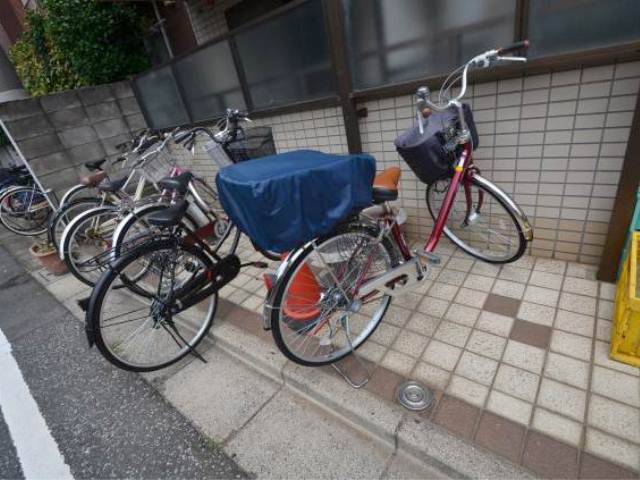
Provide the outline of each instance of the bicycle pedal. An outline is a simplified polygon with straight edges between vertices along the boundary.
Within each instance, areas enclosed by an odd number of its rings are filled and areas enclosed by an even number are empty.
[[[441,262],[441,257],[438,255],[432,252],[428,252],[420,250],[415,251],[415,253],[419,256],[426,259],[429,263],[434,264],[440,264]]]
[[[245,267],[250,266],[257,268],[262,268],[260,269],[268,268],[268,264],[265,262],[259,261],[256,261],[252,262],[246,262],[248,263],[241,264],[241,268]]]

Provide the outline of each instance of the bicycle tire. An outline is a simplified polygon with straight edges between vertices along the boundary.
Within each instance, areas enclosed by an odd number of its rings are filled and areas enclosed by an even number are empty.
[[[86,285],[93,287],[97,280],[92,280],[78,270],[75,263],[72,261],[70,252],[71,244],[78,232],[81,225],[93,216],[104,215],[108,215],[114,219],[120,214],[120,209],[116,206],[101,206],[82,213],[72,220],[66,228],[61,239],[60,252],[61,257],[67,266],[72,275]]]
[[[192,180],[194,190],[197,196],[194,200],[201,207],[200,202],[204,206],[208,206],[211,211],[219,210],[224,212],[224,210],[219,203],[217,192],[203,179],[199,177],[193,177]],[[221,256],[230,255],[236,253],[240,238],[240,230],[229,220],[227,215],[227,220],[229,227],[226,232],[222,234],[224,236],[224,240],[214,247],[212,247],[212,250]],[[216,202],[215,208],[211,205],[203,195],[204,192],[214,199],[209,199],[210,202]],[[227,250],[225,249],[221,250],[221,247],[228,241],[231,236],[231,243]]]
[[[254,249],[260,253],[262,255],[268,259],[272,261],[280,261],[281,259],[281,254],[279,253],[263,249],[259,246],[251,239],[250,240],[250,241]]]
[[[52,215],[48,223],[47,234],[49,242],[59,250],[59,240],[58,229],[61,223],[66,221],[68,226],[68,224],[73,218],[64,218],[70,214],[70,212],[81,208],[81,206],[86,206],[90,208],[98,206],[101,204],[102,200],[98,198],[82,198],[66,202]]]
[[[67,190],[60,201],[60,207],[64,206],[69,203],[75,201],[82,199],[89,198],[99,198],[99,191],[94,187],[86,185],[81,184],[77,184]]]
[[[101,314],[102,304],[109,289],[113,283],[121,280],[121,272],[130,264],[137,261],[141,256],[178,246],[182,249],[197,257],[206,265],[211,268],[214,266],[213,261],[198,245],[188,245],[177,243],[175,239],[164,239],[156,239],[156,240],[139,246],[122,255],[101,277],[92,292],[86,316],[86,328],[91,342],[94,342],[105,359],[119,368],[130,371],[147,372],[163,369],[179,361],[197,347],[211,329],[217,308],[218,300],[217,293],[213,293],[210,304],[204,324],[189,348],[171,360],[152,366],[143,367],[129,363],[115,356],[108,346],[102,334],[101,323]]]
[[[146,216],[167,208],[171,206],[168,204],[155,204],[145,206],[140,209],[130,213],[118,224],[114,237],[112,258],[115,260],[123,254],[123,245],[126,241],[127,235],[130,229],[134,226],[136,222],[143,220]],[[194,228],[195,222],[193,218],[191,218],[187,212],[183,218],[183,223],[186,219],[185,225],[192,229]]]
[[[527,241],[523,230],[516,218],[516,212],[491,188],[481,181],[474,175],[471,180],[472,184],[496,201],[506,212],[513,223],[518,241],[518,246],[514,254],[506,258],[500,259],[481,254],[457,235],[445,223],[444,233],[455,245],[473,257],[488,263],[497,264],[504,264],[511,263],[519,259],[526,252]],[[437,218],[437,214],[435,208],[432,204],[430,192],[435,188],[437,181],[428,185],[426,189],[426,202],[432,218],[435,222]],[[448,218],[446,223],[450,223],[450,218]]]
[[[283,274],[275,286],[277,290],[273,292],[273,299],[270,318],[271,332],[277,347],[287,358],[298,364],[306,366],[321,366],[331,364],[341,360],[356,350],[366,342],[376,330],[384,317],[392,301],[391,297],[387,297],[382,311],[366,336],[358,340],[357,344],[353,344],[353,350],[348,350],[344,353],[327,361],[309,361],[302,358],[289,349],[283,337],[279,319],[285,291],[291,278],[298,270],[314,250],[314,246],[309,243],[303,247],[301,253],[291,253],[296,258]],[[377,229],[372,227],[358,224],[350,224],[339,228],[315,242],[318,247],[331,240],[345,234],[358,232],[363,233],[373,238],[377,238],[378,234]],[[390,260],[390,269],[398,264],[396,252],[388,238],[383,237],[382,245]]]
[[[42,193],[38,190],[34,191],[32,186],[26,186],[22,187],[16,186],[5,190],[0,196],[0,223],[10,231],[18,235],[25,236],[36,236],[47,232],[48,220],[53,212],[52,208]],[[6,203],[10,201],[10,197],[18,194],[22,192],[33,196],[38,195],[43,197],[38,203],[46,202],[46,206],[43,210],[48,211],[41,220],[37,221],[33,227],[29,228],[21,228],[17,225],[10,223],[8,217],[22,218],[23,214],[19,212],[13,213],[8,209],[5,208]]]

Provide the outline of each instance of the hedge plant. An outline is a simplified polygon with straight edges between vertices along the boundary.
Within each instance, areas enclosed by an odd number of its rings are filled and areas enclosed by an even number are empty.
[[[143,40],[145,19],[137,5],[92,0],[40,0],[38,9],[27,14],[24,30],[20,39],[11,50],[10,56],[26,90],[32,95],[42,95],[73,88],[118,81],[149,67],[149,60],[145,50]]]

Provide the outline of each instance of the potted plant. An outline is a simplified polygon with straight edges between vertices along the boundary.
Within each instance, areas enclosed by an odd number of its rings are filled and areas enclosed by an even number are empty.
[[[46,241],[40,241],[30,246],[30,253],[37,258],[43,267],[54,275],[61,275],[68,272],[68,270],[65,264],[60,258],[56,249],[52,244]]]

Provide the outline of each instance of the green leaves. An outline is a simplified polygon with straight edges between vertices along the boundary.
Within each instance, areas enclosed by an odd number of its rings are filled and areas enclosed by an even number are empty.
[[[10,56],[25,87],[32,95],[42,95],[72,88],[118,81],[149,67],[149,61],[143,45],[143,19],[138,7],[128,4],[101,2],[94,0],[41,0],[39,10],[28,13],[22,37],[11,50]]]

